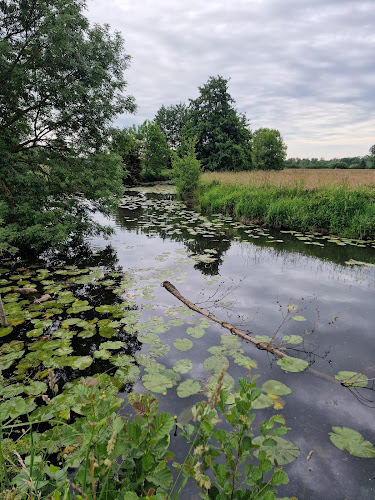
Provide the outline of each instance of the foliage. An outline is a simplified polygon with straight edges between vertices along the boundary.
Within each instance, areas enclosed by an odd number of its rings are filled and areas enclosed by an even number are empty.
[[[178,104],[166,107],[163,105],[158,111],[155,116],[154,121],[155,124],[159,125],[160,129],[166,137],[169,148],[175,151],[181,144],[181,132],[184,125],[187,111],[186,105],[183,102]]]
[[[232,215],[239,219],[254,220],[265,223],[270,226],[293,230],[314,231],[323,229],[331,234],[335,234],[352,238],[375,238],[375,220],[374,191],[373,187],[322,187],[315,189],[305,189],[303,185],[277,187],[270,184],[240,186],[216,180],[210,183],[203,182],[198,194],[198,199],[202,210],[207,213],[222,213]]]
[[[189,138],[183,144],[185,153],[181,158],[177,153],[173,152],[172,161],[172,175],[179,197],[185,200],[191,199],[195,192],[200,182],[201,170],[200,162],[197,158],[197,155],[195,151],[196,139],[194,138]]]
[[[374,169],[375,169],[375,144],[370,148],[369,153],[370,153],[369,158],[369,168]]]
[[[337,162],[343,162],[347,166],[342,168],[359,169],[364,169],[368,168],[367,161],[368,157],[357,157],[345,157],[339,159],[335,158],[328,160],[323,159],[325,158],[290,158],[285,161],[285,167],[290,168],[313,169],[317,169],[336,168],[331,165]]]
[[[254,403],[261,394],[253,379],[239,378],[239,386],[232,395],[221,388],[224,372],[224,368],[219,375],[217,385],[208,402],[198,403],[193,409],[194,419],[199,422],[198,429],[189,424],[183,430],[183,435],[190,445],[190,452],[182,466],[174,464],[183,474],[194,479],[203,492],[202,498],[209,499],[275,499],[276,486],[289,483],[288,475],[278,465],[277,460],[271,461],[270,455],[277,442],[274,438],[287,432],[284,418],[277,414],[259,425],[261,435],[255,444],[253,435],[255,414],[252,410]],[[221,417],[225,419],[231,430],[227,431],[218,427]],[[281,425],[274,430],[275,424]],[[265,479],[266,474],[270,479]],[[261,445],[263,449],[258,450]]]
[[[91,233],[102,229],[92,223],[90,214],[94,209],[108,213],[121,187],[121,164],[117,156],[109,154],[105,148],[108,125],[117,113],[135,110],[133,99],[122,95],[126,85],[122,73],[128,67],[129,58],[124,52],[124,43],[120,35],[111,33],[108,26],[91,26],[82,13],[86,3],[81,0],[37,0],[31,3],[8,0],[0,3],[0,165],[2,214],[5,224],[18,230],[10,243],[40,249],[50,245],[56,246],[66,243],[72,236],[86,231]]]
[[[201,162],[203,170],[216,171],[233,171],[248,170],[252,168],[250,143],[251,135],[245,114],[238,114],[234,106],[235,102],[228,92],[228,80],[220,76],[209,78],[208,82],[199,89],[200,94],[198,98],[190,101],[186,118],[186,123],[182,131],[182,138],[188,138],[197,137],[196,149],[198,158]]]
[[[170,151],[165,137],[158,126],[152,122],[146,121],[142,125],[121,129],[113,129],[112,133],[111,150],[121,156],[125,171],[124,179],[128,182],[135,184],[141,181],[161,180],[162,176],[162,171],[169,166],[170,155]]]
[[[287,147],[282,138],[278,130],[265,128],[260,128],[253,133],[252,142],[252,150],[254,167],[259,170],[280,170],[284,168],[284,161],[286,157],[286,153]]]

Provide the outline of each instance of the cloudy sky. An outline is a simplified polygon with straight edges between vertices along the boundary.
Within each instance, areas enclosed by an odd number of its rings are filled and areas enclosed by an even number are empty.
[[[375,0],[130,0],[87,0],[88,8],[87,15],[92,22],[106,23],[123,34],[127,53],[132,56],[131,66],[127,71],[128,90],[136,99],[138,110],[136,115],[124,115],[118,119],[118,126],[126,126],[152,119],[161,105],[171,105],[197,97],[198,87],[206,83],[209,77],[219,75],[230,79],[229,90],[239,111],[246,113],[253,130],[262,127],[277,128],[288,146],[288,157],[325,157],[364,156],[375,142]]]

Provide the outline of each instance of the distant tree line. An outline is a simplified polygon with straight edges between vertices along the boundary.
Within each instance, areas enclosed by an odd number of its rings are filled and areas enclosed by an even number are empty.
[[[355,157],[336,158],[328,160],[321,158],[320,159],[314,158],[309,159],[303,158],[290,158],[285,161],[285,167],[288,168],[313,169],[323,169],[327,168],[332,169],[375,169],[375,155],[369,155],[362,157],[357,156]]]
[[[195,99],[190,99],[188,105],[181,103],[168,106],[161,106],[152,122],[146,122],[140,127],[129,127],[122,130],[113,130],[113,151],[121,155],[127,174],[127,181],[155,180],[163,177],[163,172],[172,166],[171,157],[177,155],[181,157],[188,153],[192,155],[191,144],[195,144],[196,159],[200,162],[203,171],[238,171],[258,169],[267,170],[278,170],[283,169],[287,148],[278,130],[262,128],[252,133],[246,115],[235,108],[235,102],[228,90],[229,79],[219,76],[210,78],[205,85],[199,87],[199,96]],[[146,131],[152,133],[153,141],[149,141]]]

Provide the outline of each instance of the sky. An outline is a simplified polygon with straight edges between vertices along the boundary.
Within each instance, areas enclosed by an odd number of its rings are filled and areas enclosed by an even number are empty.
[[[375,0],[114,0],[87,0],[87,16],[91,22],[110,25],[112,29],[120,32],[125,40],[125,52],[131,56],[130,68],[126,70],[127,92],[135,97],[138,108],[136,115],[121,115],[115,123],[121,127],[140,124],[147,119],[152,120],[160,107],[189,101],[199,95],[198,87],[204,85],[212,75],[229,79],[229,92],[236,102],[237,111],[246,113],[252,131],[265,127],[279,130],[288,148],[288,157],[313,158],[337,158],[349,156],[364,156],[375,142]]]

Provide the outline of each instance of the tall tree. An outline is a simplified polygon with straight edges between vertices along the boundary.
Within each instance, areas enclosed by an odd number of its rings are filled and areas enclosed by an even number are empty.
[[[256,169],[261,170],[280,170],[284,168],[284,163],[286,156],[287,147],[283,140],[279,131],[275,129],[261,128],[255,131],[252,138],[253,158],[253,162]]]
[[[118,33],[112,34],[108,26],[91,26],[83,13],[85,0],[1,0],[0,5],[0,206],[5,223],[17,229],[15,244],[38,248],[65,243],[83,231],[93,232],[102,229],[92,222],[90,213],[96,209],[108,213],[121,186],[122,166],[119,157],[108,152],[106,145],[109,124],[117,113],[135,110],[133,97],[122,95],[126,85],[122,75],[129,62],[129,56],[124,53],[124,41]]]
[[[187,111],[186,105],[182,103],[166,107],[163,105],[158,111],[155,116],[154,123],[157,124],[165,135],[169,146],[172,150],[176,150],[181,145],[181,132],[184,125]]]
[[[375,169],[375,143],[369,150],[370,155],[368,156],[369,160],[369,168],[374,169]]]
[[[198,98],[190,101],[185,125],[183,129],[183,137],[198,137],[196,146],[197,156],[201,163],[204,170],[217,171],[227,170],[232,171],[247,170],[252,168],[251,153],[251,133],[245,115],[238,113],[234,106],[235,102],[228,92],[228,79],[218,76],[209,78],[208,82],[199,89],[200,94]]]

